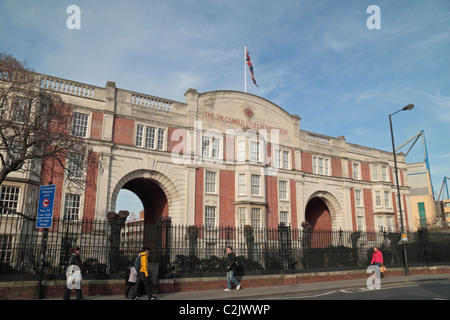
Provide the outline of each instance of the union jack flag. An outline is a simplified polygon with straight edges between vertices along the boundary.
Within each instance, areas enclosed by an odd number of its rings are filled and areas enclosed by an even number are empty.
[[[251,75],[253,83],[258,87],[258,85],[257,85],[254,73],[252,64],[250,58],[249,52],[248,52],[246,48],[246,64],[248,65]]]

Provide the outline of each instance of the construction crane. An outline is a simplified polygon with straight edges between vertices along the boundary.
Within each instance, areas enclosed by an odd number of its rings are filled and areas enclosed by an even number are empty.
[[[413,140],[415,140],[414,141],[411,146],[406,153],[405,156],[406,157],[417,141],[421,136],[422,138],[423,150],[424,154],[424,158],[426,166],[426,168],[430,177],[430,182],[432,191],[433,199],[434,197],[434,190],[433,185],[431,179],[431,173],[428,155],[426,144],[425,134],[423,130],[420,131],[420,132],[415,135],[407,141],[401,145],[395,150],[396,152],[409,143]]]
[[[441,188],[438,198],[439,201],[441,199],[441,195],[443,191],[443,190],[445,186],[447,198],[445,199],[450,199],[449,191],[448,187],[447,180],[449,180],[449,178],[445,176],[444,177],[443,182]]]

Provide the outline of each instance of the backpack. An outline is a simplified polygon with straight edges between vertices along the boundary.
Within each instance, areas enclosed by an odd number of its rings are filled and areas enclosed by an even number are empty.
[[[141,268],[141,255],[139,254],[135,260],[134,262],[134,266],[137,272],[139,272]]]

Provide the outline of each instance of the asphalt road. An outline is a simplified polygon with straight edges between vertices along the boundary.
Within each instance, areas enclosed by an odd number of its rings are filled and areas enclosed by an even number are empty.
[[[267,299],[278,300],[349,300],[450,300],[450,281],[446,280],[434,281],[409,284],[387,285],[383,285],[378,289],[359,288],[340,290],[329,290],[317,291],[313,293],[302,293],[290,295],[273,297]]]

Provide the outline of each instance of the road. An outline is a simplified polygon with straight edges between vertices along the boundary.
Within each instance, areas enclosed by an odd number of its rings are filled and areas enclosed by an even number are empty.
[[[380,287],[380,289],[368,289],[367,287],[342,290],[325,290],[312,293],[302,293],[266,298],[273,300],[358,300],[450,300],[450,281],[446,280],[434,281],[410,284],[385,285]]]

